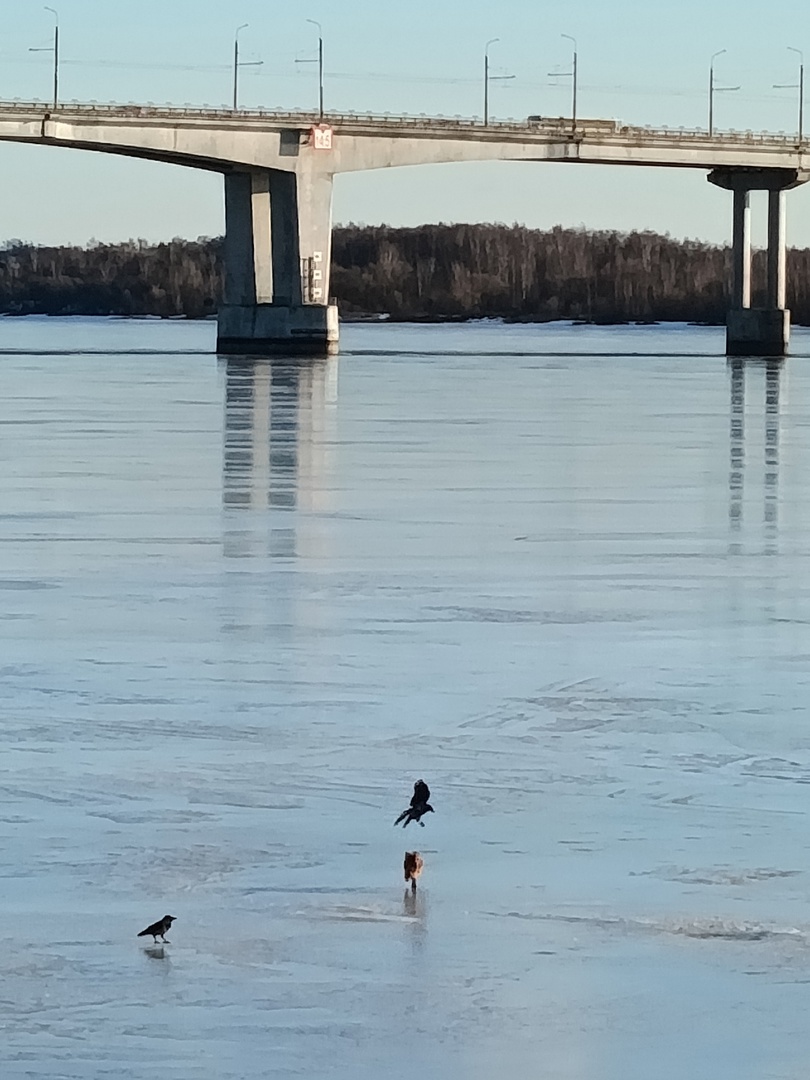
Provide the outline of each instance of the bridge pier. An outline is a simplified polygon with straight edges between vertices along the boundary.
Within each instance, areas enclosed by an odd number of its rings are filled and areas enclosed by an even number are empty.
[[[790,313],[786,306],[786,256],[785,191],[806,182],[807,175],[795,169],[718,168],[710,172],[708,178],[710,182],[733,193],[733,226],[731,306],[727,315],[726,354],[730,356],[783,356],[787,352],[790,333]],[[750,194],[751,190],[766,190],[768,194],[768,231],[766,303],[764,307],[751,307],[751,265]]]
[[[217,351],[226,354],[323,356],[337,351],[339,333],[337,306],[329,301],[331,237],[332,175],[309,168],[292,171],[271,169],[225,172],[225,274],[223,303],[218,313]]]

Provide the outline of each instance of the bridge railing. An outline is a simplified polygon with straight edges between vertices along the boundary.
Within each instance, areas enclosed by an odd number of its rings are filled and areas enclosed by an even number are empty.
[[[484,134],[495,137],[499,134],[581,136],[626,140],[631,139],[699,142],[705,144],[754,144],[783,146],[799,144],[796,135],[783,133],[727,130],[710,134],[704,129],[626,125],[616,121],[577,121],[575,128],[570,118],[550,117],[539,121],[491,120],[485,125],[480,119],[457,116],[402,115],[354,112],[331,112],[324,115],[323,122],[337,128],[367,125],[382,129],[411,130],[424,129]],[[56,111],[46,102],[15,101],[0,101],[0,115],[46,115],[140,119],[207,119],[222,122],[271,122],[282,126],[307,127],[320,122],[319,113],[307,110],[253,109],[233,110],[225,107],[160,105],[154,104],[115,104],[91,102],[62,102]]]

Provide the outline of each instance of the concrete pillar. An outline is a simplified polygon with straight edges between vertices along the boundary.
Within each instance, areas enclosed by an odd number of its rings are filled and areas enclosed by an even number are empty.
[[[750,308],[751,290],[751,247],[750,224],[750,194],[748,189],[736,186],[733,192],[733,247],[732,251],[733,269],[732,292],[732,306],[739,309]]]
[[[226,217],[224,302],[218,314],[218,352],[230,354],[273,355],[325,355],[337,351],[338,319],[336,306],[329,303],[329,271],[331,255],[331,224],[332,174],[318,170],[308,158],[298,163],[295,170],[262,170],[225,174],[225,201]]]
[[[254,261],[253,256],[251,206],[251,174],[225,174],[225,218],[226,228],[224,250],[224,299],[226,304],[244,304],[255,303],[256,295],[253,274]]]
[[[226,221],[224,294],[226,303],[243,305],[270,302],[272,294],[270,255],[270,199],[269,178],[266,172],[258,173],[234,173],[225,175],[225,215]]]
[[[726,352],[730,356],[751,356],[776,357],[786,355],[790,331],[790,313],[786,308],[785,191],[806,182],[810,176],[801,170],[788,168],[724,167],[712,170],[708,177],[710,182],[733,192],[733,268],[730,309],[727,316]],[[749,194],[752,189],[768,191],[768,234],[766,307],[751,308],[751,268]]]
[[[271,239],[270,188],[269,176],[267,172],[251,173],[251,209],[253,244],[253,269],[255,288],[256,303],[268,303],[272,301],[273,289],[270,254]]]
[[[768,193],[768,238],[767,261],[767,306],[773,309],[784,309],[786,305],[786,237],[785,214],[785,190],[773,190]]]
[[[298,217],[297,177],[295,173],[275,171],[270,172],[273,298],[274,303],[286,306],[300,305],[302,301]]]
[[[299,174],[299,227],[302,280],[305,302],[327,304],[329,299],[332,231],[332,176],[308,170]]]

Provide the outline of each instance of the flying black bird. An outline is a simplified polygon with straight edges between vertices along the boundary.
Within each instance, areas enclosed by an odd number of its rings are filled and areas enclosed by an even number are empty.
[[[414,807],[421,804],[428,804],[430,797],[430,791],[424,780],[420,779],[414,784],[414,792],[411,798],[410,805]]]
[[[417,888],[417,879],[421,875],[423,867],[423,859],[419,852],[406,852],[404,859],[404,876],[406,883],[410,880],[412,893],[415,893]]]
[[[435,812],[433,807],[426,803],[414,807],[410,807],[404,811],[399,816],[393,824],[396,825],[403,821],[403,828],[407,826],[411,821],[417,821],[423,828],[425,823],[420,820],[426,812]]]
[[[426,783],[420,779],[414,785],[414,792],[411,798],[409,808],[402,812],[393,824],[397,825],[403,821],[403,829],[412,821],[416,821],[424,828],[424,824],[420,819],[426,812],[435,812],[429,803],[430,791]]]
[[[177,917],[165,915],[162,919],[152,924],[138,934],[137,937],[152,935],[154,939],[154,943],[157,943],[157,938],[160,937],[162,941],[168,943],[165,934],[170,928],[172,923]]]

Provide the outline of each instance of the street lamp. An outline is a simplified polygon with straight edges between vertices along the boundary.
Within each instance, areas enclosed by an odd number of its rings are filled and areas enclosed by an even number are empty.
[[[240,66],[261,66],[264,61],[239,61],[239,35],[240,31],[248,27],[249,24],[242,24],[236,28],[234,39],[233,80],[233,108],[235,112],[238,108],[238,70]]]
[[[578,79],[577,70],[578,60],[577,43],[575,38],[567,34],[561,34],[562,37],[571,41],[573,45],[572,68],[570,72],[553,72],[549,73],[549,77],[553,78],[562,77],[572,77],[572,130],[575,135],[576,129],[577,107],[577,83]]]
[[[491,81],[507,81],[515,78],[513,74],[505,75],[490,75],[489,70],[489,46],[501,40],[498,37],[490,40],[486,43],[484,58],[484,105],[483,120],[484,126],[487,126],[489,121],[489,85]]]
[[[792,51],[798,54],[800,60],[798,89],[799,93],[798,112],[798,136],[800,143],[803,136],[803,117],[804,95],[804,67],[803,52],[797,48],[793,47],[787,47],[789,51]]]
[[[570,40],[573,44],[572,69],[571,75],[572,79],[572,128],[575,133],[576,130],[577,104],[577,83],[578,79],[577,72],[578,56],[576,39],[570,35],[566,34],[560,34],[564,38]]]
[[[484,99],[483,118],[484,126],[488,126],[489,114],[489,49],[490,45],[499,42],[499,38],[489,39],[485,46],[484,63]]]
[[[773,84],[773,88],[798,89],[798,141],[801,142],[803,137],[803,117],[804,95],[804,69],[803,52],[797,48],[788,46],[787,50],[797,53],[800,59],[799,74],[799,80],[797,84]]]
[[[58,12],[53,8],[46,5],[44,9],[52,12],[55,18],[54,26],[53,45],[49,47],[29,48],[30,52],[53,52],[54,56],[53,83],[53,109],[56,110],[58,103],[58,81],[59,59],[59,19]]]
[[[295,63],[306,63],[317,62],[319,70],[319,121],[323,123],[324,111],[324,69],[323,60],[324,56],[323,43],[323,34],[321,24],[315,20],[309,19],[305,20],[318,28],[318,54],[317,61],[314,59],[297,59]]]
[[[714,97],[715,92],[731,92],[739,90],[741,86],[733,86],[719,87],[715,85],[714,78],[714,62],[717,57],[726,53],[726,48],[713,53],[710,60],[709,87],[708,130],[709,137],[713,135],[713,119]]]

